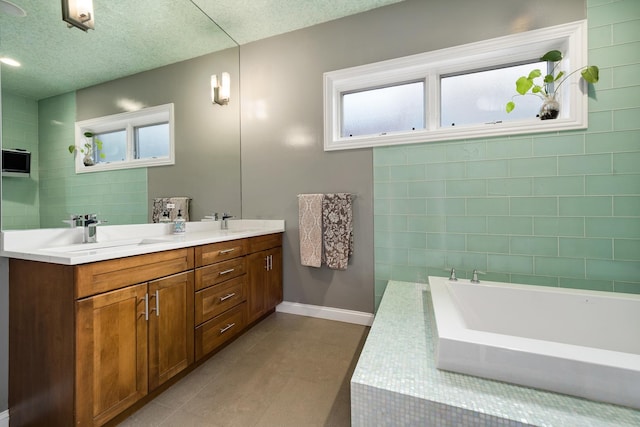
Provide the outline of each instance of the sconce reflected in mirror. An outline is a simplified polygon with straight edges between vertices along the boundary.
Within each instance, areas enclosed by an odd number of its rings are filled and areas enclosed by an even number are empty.
[[[94,17],[93,4],[92,0],[62,0],[62,13],[63,21],[67,22],[70,29],[73,26],[86,32],[90,29],[94,29]]]
[[[211,75],[211,97],[212,103],[216,103],[220,105],[227,105],[229,101],[230,97],[230,74],[224,71],[219,79],[217,75]]]
[[[1,63],[14,67],[20,67],[21,65],[21,63],[9,57],[1,56],[0,57],[0,63]]]

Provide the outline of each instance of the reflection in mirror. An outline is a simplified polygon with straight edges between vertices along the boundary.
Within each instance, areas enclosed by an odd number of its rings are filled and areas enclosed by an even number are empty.
[[[26,177],[2,176],[2,229],[13,229],[62,227],[69,214],[96,213],[111,224],[150,222],[152,198],[158,197],[185,196],[192,199],[191,220],[198,220],[214,211],[230,211],[240,216],[239,57],[238,45],[204,13],[196,1],[182,0],[94,0],[95,30],[84,32],[67,26],[61,19],[60,3],[55,1],[14,0],[26,13],[26,17],[0,12],[0,56],[13,58],[21,62],[20,68],[1,64],[2,112],[2,147],[31,151],[31,174]],[[82,174],[75,174],[74,157],[67,149],[74,141],[74,123],[78,121],[168,103],[175,103],[175,121],[176,165]],[[231,80],[231,102],[223,106],[211,103],[210,75],[230,72]]]

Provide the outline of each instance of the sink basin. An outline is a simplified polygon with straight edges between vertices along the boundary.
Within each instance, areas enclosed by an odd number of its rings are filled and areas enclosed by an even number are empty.
[[[82,243],[66,246],[47,248],[43,250],[52,252],[69,254],[82,255],[105,253],[135,248],[142,246],[173,242],[169,239],[155,238],[145,238],[143,239],[132,239],[108,242],[88,243]]]

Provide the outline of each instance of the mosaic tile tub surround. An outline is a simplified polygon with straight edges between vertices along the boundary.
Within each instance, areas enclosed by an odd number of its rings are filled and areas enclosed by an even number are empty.
[[[615,427],[640,425],[640,412],[621,407],[454,373],[436,370],[433,354],[433,338],[435,333],[431,316],[429,285],[425,284],[389,281],[372,327],[351,380],[352,426],[436,425],[441,426],[572,426]]]

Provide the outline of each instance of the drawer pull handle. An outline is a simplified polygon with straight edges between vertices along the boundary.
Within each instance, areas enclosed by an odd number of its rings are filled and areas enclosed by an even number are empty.
[[[220,297],[220,302],[222,302],[236,295],[235,291],[234,293],[227,294],[226,296]]]
[[[236,269],[234,268],[226,270],[219,272],[220,277],[222,275],[223,275],[231,273]]]
[[[222,334],[224,333],[235,326],[235,323],[230,323],[232,324],[229,324],[225,327],[221,329],[220,330],[220,334]]]
[[[236,249],[234,248],[230,248],[232,249],[220,250],[219,253],[221,255],[227,254],[232,252]]]

